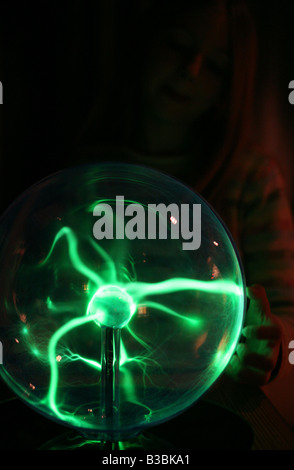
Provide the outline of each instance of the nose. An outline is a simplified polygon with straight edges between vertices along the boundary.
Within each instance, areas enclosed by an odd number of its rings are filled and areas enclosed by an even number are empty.
[[[199,53],[193,57],[184,67],[182,71],[182,77],[187,79],[190,80],[197,78],[201,70],[203,62],[203,55]]]
[[[203,61],[203,57],[202,54],[197,54],[188,66],[187,68],[190,76],[193,78],[196,78],[199,74],[201,70]]]

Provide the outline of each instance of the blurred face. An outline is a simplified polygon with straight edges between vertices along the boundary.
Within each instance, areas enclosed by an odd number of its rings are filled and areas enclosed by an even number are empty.
[[[214,6],[196,7],[177,17],[169,25],[162,23],[154,37],[147,53],[143,71],[143,81],[142,85],[143,107],[147,113],[165,121],[189,125],[217,104],[223,90],[229,69],[228,36],[228,28],[226,11],[215,2]]]

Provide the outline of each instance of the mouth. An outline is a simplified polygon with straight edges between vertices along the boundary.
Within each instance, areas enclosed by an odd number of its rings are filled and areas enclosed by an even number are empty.
[[[163,89],[163,93],[170,99],[171,99],[176,102],[182,104],[188,103],[191,101],[191,97],[181,93],[173,89],[168,86],[164,86]]]

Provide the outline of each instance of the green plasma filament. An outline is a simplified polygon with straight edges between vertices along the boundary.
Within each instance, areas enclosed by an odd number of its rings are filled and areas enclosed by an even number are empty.
[[[79,253],[79,245],[77,237],[71,228],[64,227],[57,233],[47,257],[38,265],[42,267],[49,263],[57,244],[63,239],[67,240],[68,256],[74,270],[86,277],[91,284],[91,288],[88,293],[90,299],[83,314],[78,316],[73,311],[73,318],[65,322],[49,339],[47,360],[50,368],[50,380],[46,397],[44,401],[56,417],[77,427],[84,427],[84,422],[72,413],[66,412],[62,409],[57,397],[60,383],[59,372],[60,365],[57,359],[58,355],[59,344],[66,335],[88,324],[93,323],[98,331],[107,328],[114,330],[123,330],[146,351],[145,356],[135,355],[130,358],[121,340],[119,366],[127,388],[126,393],[135,404],[136,401],[136,389],[129,366],[134,367],[141,367],[142,373],[147,376],[148,364],[155,364],[151,346],[131,330],[131,326],[133,317],[142,303],[163,315],[168,315],[186,323],[189,328],[200,331],[204,321],[196,314],[192,315],[182,314],[158,302],[148,300],[148,296],[156,296],[183,291],[204,292],[216,294],[225,294],[242,297],[244,292],[238,285],[233,282],[223,280],[203,281],[184,278],[175,278],[155,283],[133,282],[125,275],[126,282],[119,282],[115,263],[109,255],[96,243],[90,242],[107,267],[107,280],[84,263]],[[102,372],[102,362],[74,353],[68,349],[64,355],[67,362],[81,361],[85,366],[96,370],[98,375]],[[67,310],[61,302],[55,303],[48,297],[46,303],[49,311],[56,315]],[[146,421],[150,420],[151,410],[146,415]],[[157,364],[159,371],[161,366]]]

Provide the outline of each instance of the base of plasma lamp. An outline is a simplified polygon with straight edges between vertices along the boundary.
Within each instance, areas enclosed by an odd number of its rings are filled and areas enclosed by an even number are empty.
[[[16,397],[11,397],[0,404],[1,424],[5,430],[0,439],[0,450],[99,450],[103,451],[128,450],[129,452],[139,450],[183,450],[187,451],[208,450],[249,450],[253,443],[253,433],[248,423],[232,412],[212,402],[201,399],[194,405],[180,415],[165,423],[155,426],[151,429],[144,431],[132,439],[116,442],[102,442],[86,439],[73,430],[66,431],[63,426],[37,413]],[[17,416],[16,422],[13,417]]]
[[[120,451],[125,450],[130,452],[138,450],[179,451],[183,450],[187,451],[208,450],[249,450],[253,444],[253,433],[248,423],[241,418],[225,408],[211,402],[205,400],[201,400],[184,413],[165,423],[156,426],[149,430],[142,432],[137,436],[126,441],[112,442],[89,440],[77,435],[74,431],[64,433],[41,446],[39,450],[83,450]]]

